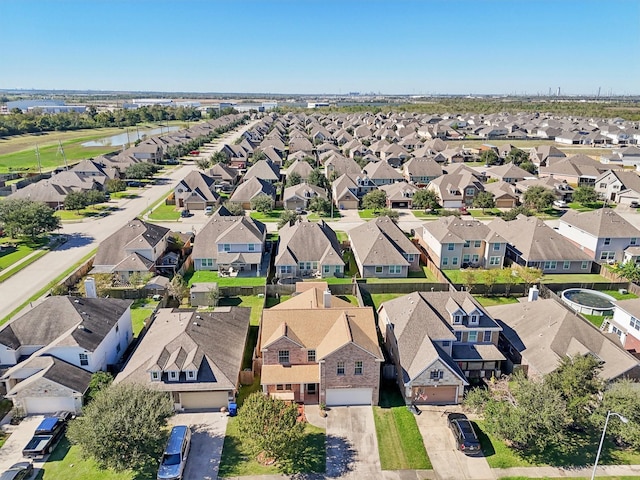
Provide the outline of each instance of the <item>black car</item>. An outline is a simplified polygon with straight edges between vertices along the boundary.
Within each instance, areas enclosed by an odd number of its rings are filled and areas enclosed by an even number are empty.
[[[8,469],[0,475],[0,480],[22,480],[26,479],[30,477],[33,471],[33,465],[31,461],[26,462],[20,462],[15,464]]]
[[[464,414],[454,413],[448,414],[448,424],[455,438],[457,449],[468,455],[476,455],[481,454],[481,448],[478,438],[471,422]]]

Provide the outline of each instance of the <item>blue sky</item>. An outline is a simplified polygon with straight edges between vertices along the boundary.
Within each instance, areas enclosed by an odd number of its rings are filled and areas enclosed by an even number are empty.
[[[548,0],[544,1],[448,0],[383,1],[347,0],[298,1],[110,0],[54,1],[0,0],[0,88],[81,89],[214,92],[345,93],[350,91],[418,94],[441,93],[543,93],[561,86],[562,93],[595,94],[600,86],[603,93],[640,94],[640,3],[636,0]]]

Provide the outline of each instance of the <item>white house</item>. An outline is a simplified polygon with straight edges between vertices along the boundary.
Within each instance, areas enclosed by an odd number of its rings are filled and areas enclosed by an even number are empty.
[[[132,301],[100,298],[81,298],[54,296],[48,298],[25,314],[12,320],[0,330],[0,364],[7,369],[0,379],[4,384],[8,397],[28,414],[47,413],[63,410],[78,413],[82,406],[82,395],[86,392],[92,372],[105,370],[119,361],[133,338],[130,306]]]
[[[629,351],[634,350],[637,352],[640,351],[640,299],[630,299],[628,300],[622,300],[615,302],[613,318],[608,322],[608,331],[618,335],[624,348]]]

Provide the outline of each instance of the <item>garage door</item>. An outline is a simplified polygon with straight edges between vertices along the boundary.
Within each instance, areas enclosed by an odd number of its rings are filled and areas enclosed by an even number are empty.
[[[23,400],[25,408],[27,414],[41,414],[52,413],[60,411],[66,411],[75,412],[75,400],[71,397],[28,397]]]
[[[216,409],[228,406],[228,393],[225,391],[221,392],[182,392],[180,395],[181,405],[183,409]]]
[[[372,399],[372,389],[368,388],[346,388],[342,389],[326,389],[326,402],[327,406],[367,405],[371,405]]]
[[[437,387],[413,387],[413,399],[415,404],[453,404],[457,403],[457,386],[439,386]]]

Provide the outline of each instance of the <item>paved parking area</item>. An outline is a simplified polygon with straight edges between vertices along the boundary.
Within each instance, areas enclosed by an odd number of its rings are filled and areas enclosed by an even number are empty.
[[[440,480],[495,480],[495,475],[490,469],[486,460],[483,456],[475,457],[465,455],[456,448],[453,435],[447,424],[447,413],[455,411],[458,407],[450,406],[443,407],[433,406],[421,406],[422,414],[415,417],[419,429],[422,435],[427,452],[434,469],[437,473]]]
[[[326,475],[330,478],[352,478],[356,479],[371,478],[379,478],[381,474],[377,440],[372,408],[368,406],[357,406],[353,407],[331,407],[326,419],[327,453]]]
[[[170,425],[190,425],[192,433],[192,437],[190,451],[184,475],[185,480],[213,480],[217,479],[228,417],[225,413],[215,412],[203,412],[201,413],[178,413],[169,420]]]
[[[2,428],[5,433],[10,435],[0,450],[0,473],[15,463],[23,461],[22,451],[34,434],[36,428],[44,417],[40,415],[27,417],[18,425],[3,425]]]

